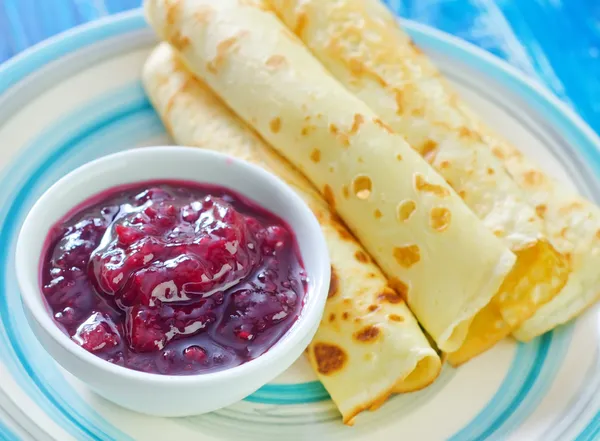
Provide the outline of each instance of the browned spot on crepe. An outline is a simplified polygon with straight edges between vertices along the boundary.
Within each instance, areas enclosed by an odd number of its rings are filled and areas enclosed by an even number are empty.
[[[350,71],[352,75],[357,76],[361,76],[363,72],[364,68],[363,64],[358,59],[352,58],[350,59],[349,59],[347,63]]]
[[[405,300],[408,298],[409,289],[408,285],[399,279],[392,276],[389,280],[390,285],[395,291],[397,293]]]
[[[301,135],[304,136],[306,136],[316,129],[317,128],[313,125],[307,125],[309,126],[304,126],[301,131]]]
[[[482,141],[481,135],[479,133],[468,128],[463,126],[459,130],[459,136],[469,138],[478,142]]]
[[[338,293],[339,285],[339,281],[336,270],[333,266],[331,266],[330,277],[330,282],[328,294],[328,298],[332,298],[333,297]]]
[[[492,150],[493,155],[502,160],[506,158],[503,151],[499,148],[498,147],[494,147]]]
[[[216,54],[214,58],[207,64],[207,70],[212,73],[216,74],[222,66],[228,54],[235,53],[239,48],[238,42],[242,37],[248,33],[247,31],[240,31],[235,35],[231,37],[225,39],[218,43],[216,50]]]
[[[333,225],[336,230],[342,239],[349,240],[353,240],[353,236],[350,233],[345,226],[343,226],[340,222],[336,221]]]
[[[372,187],[372,181],[368,176],[364,175],[359,175],[354,178],[352,183],[353,191],[356,196],[360,199],[368,199],[371,193]]]
[[[441,207],[435,207],[431,209],[430,217],[430,221],[431,227],[435,230],[439,232],[443,232],[450,226],[451,218],[451,212],[447,208]]]
[[[404,158],[402,156],[401,154],[397,154],[396,157],[397,160],[400,161]]]
[[[355,114],[353,119],[353,123],[349,133],[350,134],[352,135],[357,133],[359,129],[361,124],[365,121],[363,116],[359,114]]]
[[[429,140],[425,141],[421,149],[421,155],[422,155],[424,159],[430,163],[434,160],[436,151],[437,151],[438,144],[435,140],[427,139]]]
[[[320,162],[321,157],[321,153],[319,149],[315,148],[311,153],[310,158],[313,162],[317,163]]]
[[[371,342],[377,339],[380,333],[380,331],[377,327],[373,326],[368,326],[354,333],[354,339],[361,342]]]
[[[313,349],[314,356],[317,365],[317,369],[320,374],[329,375],[341,370],[347,362],[347,355],[341,348],[333,344],[327,343],[315,343]]]
[[[332,189],[327,183],[324,187],[323,193],[325,201],[329,204],[331,208],[335,208],[335,197]]]
[[[420,248],[416,245],[409,245],[405,246],[399,247],[394,247],[393,251],[393,255],[398,264],[404,268],[409,268],[411,267],[420,261]]]
[[[405,319],[401,316],[397,314],[391,314],[389,315],[388,316],[389,320],[397,322],[403,322],[404,320]]]
[[[376,82],[383,87],[387,87],[386,81],[375,71],[371,69],[367,66],[360,60],[355,58],[344,59],[349,69],[351,74],[356,78],[368,78]],[[336,53],[339,53],[340,49],[336,38],[332,38],[328,46],[329,51]]]
[[[543,204],[542,204],[535,206],[536,213],[539,217],[543,219],[545,215],[547,210],[547,206]]]
[[[343,320],[348,320],[349,317],[349,313],[347,312],[343,312],[342,317]]]
[[[416,172],[414,176],[415,180],[415,187],[417,191],[420,191],[432,193],[440,197],[446,197],[450,195],[449,190],[439,185],[428,183],[422,175]]]
[[[291,31],[286,27],[284,27],[280,28],[280,30],[281,35],[282,35],[289,40],[290,40],[296,43],[298,42],[298,37]]]
[[[393,129],[379,118],[373,118],[373,122],[380,127],[389,133],[393,133]]]
[[[396,304],[403,302],[403,299],[401,295],[395,290],[391,288],[386,286],[383,290],[377,297],[380,301],[389,303]]]
[[[302,11],[297,14],[297,18],[293,31],[297,36],[301,37],[308,23],[308,19],[307,14],[303,11]]]
[[[459,128],[459,135],[463,137],[467,137],[470,135],[471,131],[469,128],[463,126]]]
[[[377,310],[379,308],[378,305],[371,305],[368,307],[368,311],[371,312],[373,312]]]
[[[331,313],[329,316],[329,322],[333,322],[334,321],[336,317],[335,313]]]
[[[171,45],[180,51],[184,51],[191,42],[189,38],[183,35],[179,31],[175,31],[170,34],[168,40]]]
[[[403,96],[401,91],[397,89],[394,90],[395,96],[395,100],[397,109],[396,110],[397,115],[401,115],[403,111]]]
[[[355,256],[356,260],[362,263],[367,263],[369,260],[368,256],[362,251],[361,250],[357,250],[355,253]]]
[[[404,222],[408,220],[415,211],[416,209],[416,203],[412,200],[406,200],[399,203],[397,209],[397,218],[400,222]]]
[[[281,118],[279,117],[275,117],[269,123],[271,131],[274,133],[278,133],[280,131],[281,127]]]
[[[350,144],[350,142],[349,135],[345,133],[339,133],[337,137],[338,137],[338,139],[344,147],[348,147]]]
[[[380,210],[378,209],[377,208],[374,212],[374,215],[375,219],[379,219],[383,216]]]
[[[530,186],[536,186],[541,185],[544,181],[544,175],[540,172],[536,170],[530,170],[526,172],[523,175],[525,183]]]

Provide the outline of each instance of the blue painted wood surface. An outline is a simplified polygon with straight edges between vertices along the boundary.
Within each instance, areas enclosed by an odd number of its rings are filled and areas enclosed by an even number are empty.
[[[465,39],[491,52],[544,83],[579,112],[596,131],[600,133],[600,0],[386,0],[390,7],[400,15],[435,27]],[[32,45],[69,28],[101,17],[139,7],[141,0],[0,0],[0,62],[4,61]]]

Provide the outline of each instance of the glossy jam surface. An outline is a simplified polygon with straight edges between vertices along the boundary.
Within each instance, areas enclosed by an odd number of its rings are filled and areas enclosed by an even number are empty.
[[[297,318],[303,303],[306,286],[306,279],[293,234],[280,219],[225,189],[180,182],[159,182],[118,188],[104,193],[81,205],[50,231],[41,271],[42,290],[56,321],[75,342],[90,352],[110,362],[140,371],[177,375],[216,371],[235,366],[261,355],[283,336]]]

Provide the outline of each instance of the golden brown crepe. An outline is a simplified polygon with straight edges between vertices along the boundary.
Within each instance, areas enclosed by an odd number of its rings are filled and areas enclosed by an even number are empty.
[[[392,284],[405,298],[422,325],[443,351],[454,351],[461,346],[474,315],[485,306],[497,291],[514,263],[515,257],[477,218],[443,179],[363,102],[336,81],[260,0],[182,0],[178,1],[148,0],[145,4],[149,21],[159,36],[174,45],[193,74],[204,81],[245,121],[250,125],[280,153],[301,170],[335,209],[388,276]]]
[[[517,264],[490,304],[476,317],[463,347],[458,351],[449,355],[449,361],[456,366],[494,345],[556,296],[566,282],[569,272],[568,262],[549,242],[543,220],[537,215],[527,196],[493,154],[490,146],[457,105],[457,98],[440,77],[439,72],[401,29],[392,14],[377,0],[268,0],[270,4],[285,23],[339,81],[365,102],[395,131],[401,134],[439,172],[490,230],[504,241],[517,256]]]
[[[491,147],[494,154],[507,168],[514,180],[518,183],[537,212],[544,220],[550,241],[554,247],[568,258],[572,270],[566,284],[555,298],[537,310],[533,317],[525,321],[513,334],[519,340],[528,341],[576,317],[600,299],[600,207],[578,195],[547,175],[535,162],[526,157],[516,148],[486,126],[462,103],[458,103],[462,110],[469,118],[471,123]]]
[[[319,221],[328,246],[332,267],[331,287],[322,322],[307,352],[312,366],[341,412],[345,423],[350,424],[360,411],[380,405],[392,392],[405,392],[422,388],[435,380],[442,364],[404,301],[389,285],[380,270],[342,224],[336,219],[323,199],[303,176],[269,147],[222,103],[207,86],[197,80],[186,70],[173,49],[164,42],[155,49],[144,66],[143,82],[150,99],[168,130],[179,144],[206,148],[235,156],[258,165],[275,174],[291,185],[311,208]]]

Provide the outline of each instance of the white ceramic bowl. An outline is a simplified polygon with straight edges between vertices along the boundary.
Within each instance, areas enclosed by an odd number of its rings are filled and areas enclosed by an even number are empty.
[[[102,396],[129,409],[159,416],[182,416],[199,414],[215,410],[241,400],[283,372],[301,355],[316,331],[323,311],[330,279],[330,266],[327,248],[318,223],[309,208],[284,182],[258,167],[228,156],[195,148],[179,147],[155,147],[128,151],[104,157],[80,167],[57,182],[37,201],[25,221],[18,240],[16,255],[17,275],[28,320],[35,334],[47,351],[68,371]],[[54,322],[41,292],[39,274],[44,243],[50,227],[62,218],[73,208],[90,197],[107,189],[123,184],[159,179],[176,179],[215,184],[231,189],[251,199],[286,221],[295,233],[309,281],[304,306],[298,319],[287,333],[263,355],[242,365],[218,372],[188,376],[171,376],[139,372],[112,364],[86,351],[71,340]]]

